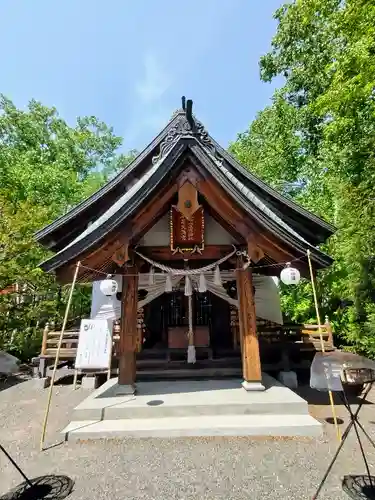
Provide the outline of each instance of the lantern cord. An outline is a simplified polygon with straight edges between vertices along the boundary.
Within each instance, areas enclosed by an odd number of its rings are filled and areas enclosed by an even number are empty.
[[[307,250],[307,256],[309,267],[311,279],[314,301],[316,312],[318,325],[318,329],[320,340],[322,353],[325,353],[325,348],[324,343],[321,326],[321,321],[319,308],[318,303],[314,275],[310,256],[310,252],[311,251]],[[330,404],[332,411],[333,418],[337,436],[338,441],[341,442],[342,436],[341,438],[341,433],[338,425],[337,418],[332,392],[330,389],[328,392],[329,396]]]
[[[80,261],[78,261],[75,271],[69,295],[64,318],[59,338],[58,345],[55,358],[54,366],[51,378],[48,397],[46,409],[44,419],[41,438],[40,445],[40,451],[43,451],[49,412],[51,403],[54,384],[57,369],[60,353],[61,347],[70,309],[73,293],[79,270],[81,265]]]

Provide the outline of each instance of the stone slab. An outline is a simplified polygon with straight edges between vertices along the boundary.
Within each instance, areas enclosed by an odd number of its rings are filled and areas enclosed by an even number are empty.
[[[308,409],[307,402],[289,389],[268,375],[264,374],[263,383],[266,389],[262,391],[246,391],[242,388],[240,379],[214,380],[191,380],[151,382],[137,382],[137,395],[116,396],[117,386],[117,379],[112,379],[91,394],[81,403],[76,407],[72,416],[72,421],[87,420],[103,420],[180,417],[214,415],[238,415],[281,414],[308,415]]]
[[[292,371],[281,371],[278,376],[278,379],[282,384],[291,389],[296,389],[298,386],[298,381],[296,372]]]
[[[51,378],[49,377],[45,377],[39,378],[41,377],[37,377],[33,379],[33,382],[36,389],[44,389],[50,386],[51,382]]]
[[[172,418],[108,420],[98,421],[89,420],[71,422],[62,432],[68,440],[118,439],[123,438],[165,438],[203,436],[256,436],[293,437],[297,436],[304,437],[319,437],[322,433],[322,425],[309,415],[227,415],[225,416],[205,416]]]
[[[81,388],[84,389],[90,389],[88,390],[97,389],[98,387],[98,377],[94,376],[84,376],[81,381]]]

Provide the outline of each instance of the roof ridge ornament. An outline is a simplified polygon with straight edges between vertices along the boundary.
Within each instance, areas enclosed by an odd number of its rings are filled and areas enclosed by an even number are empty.
[[[160,144],[158,154],[152,158],[152,163],[154,164],[161,160],[171,149],[180,138],[196,138],[201,144],[203,146],[208,149],[210,153],[217,157],[218,153],[208,133],[203,125],[192,113],[193,101],[190,99],[186,100],[185,95],[182,98],[182,108],[175,111],[172,116],[172,119],[179,116],[178,121],[170,127],[166,136]]]

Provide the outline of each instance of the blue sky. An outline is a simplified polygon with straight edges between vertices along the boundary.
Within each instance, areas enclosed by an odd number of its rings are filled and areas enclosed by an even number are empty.
[[[194,101],[193,111],[215,138],[225,147],[236,138],[237,133],[245,130],[258,111],[268,104],[275,85],[260,82],[258,60],[268,49],[277,25],[271,15],[281,4],[281,0],[190,0],[183,2],[171,0],[35,0],[26,2],[19,0],[1,0],[0,5],[2,61],[1,66],[0,91],[12,99],[17,106],[25,107],[30,99],[34,98],[49,106],[55,106],[63,118],[73,125],[77,116],[94,115],[113,127],[116,133],[124,138],[124,149],[142,149],[168,121],[173,111],[180,106],[180,99],[183,94]]]

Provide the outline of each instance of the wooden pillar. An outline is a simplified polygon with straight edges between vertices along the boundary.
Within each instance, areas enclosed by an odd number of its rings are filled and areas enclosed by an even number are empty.
[[[239,323],[241,343],[242,364],[244,381],[242,385],[247,390],[264,390],[262,383],[261,366],[260,359],[259,346],[256,328],[256,317],[254,296],[252,274],[250,269],[243,270],[241,263],[237,267],[237,290],[239,306]]]
[[[136,368],[136,352],[137,330],[137,314],[138,292],[138,281],[137,268],[133,266],[126,269],[130,276],[123,276],[122,286],[121,307],[121,325],[119,347],[119,377],[118,381],[119,387],[118,393],[125,394],[134,394],[135,390]]]

